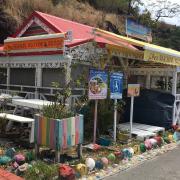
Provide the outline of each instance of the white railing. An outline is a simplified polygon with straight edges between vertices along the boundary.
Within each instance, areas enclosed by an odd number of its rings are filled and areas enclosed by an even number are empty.
[[[4,91],[14,92],[15,94],[15,92],[20,93],[36,93],[34,92],[42,93],[46,95],[53,95],[55,94],[57,90],[63,90],[63,88],[46,87],[38,87],[34,86],[20,85],[11,85],[7,86],[6,84],[0,84],[0,90],[1,92]],[[73,94],[83,95],[85,93],[85,89],[83,88],[72,88],[72,94],[75,95]]]
[[[7,86],[6,84],[0,84],[0,93],[10,94],[12,95],[16,95],[23,94],[25,99],[33,99],[37,98],[40,99],[47,100],[47,96],[53,96],[55,95],[57,91],[63,91],[63,88],[44,87],[27,86],[23,85],[11,85]],[[71,91],[72,94],[70,98],[69,99],[69,104],[72,106],[77,102],[82,95],[84,95],[86,90],[83,88],[72,88]],[[63,96],[62,99],[63,101]]]

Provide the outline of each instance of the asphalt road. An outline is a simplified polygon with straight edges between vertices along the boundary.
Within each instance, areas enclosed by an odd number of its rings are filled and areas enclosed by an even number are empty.
[[[106,178],[106,180],[180,180],[180,145],[178,148],[173,150],[158,157],[154,159],[147,161],[140,165],[123,172],[121,172],[113,176]]]

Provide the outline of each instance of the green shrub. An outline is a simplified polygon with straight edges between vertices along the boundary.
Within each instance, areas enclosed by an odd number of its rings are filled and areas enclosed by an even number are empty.
[[[47,165],[46,163],[40,161],[36,162],[33,166],[29,168],[25,174],[25,179],[28,180],[51,180],[56,179],[54,178],[58,176],[58,166],[54,164],[50,165]]]

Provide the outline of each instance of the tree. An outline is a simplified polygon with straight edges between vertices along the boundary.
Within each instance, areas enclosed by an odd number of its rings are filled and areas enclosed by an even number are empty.
[[[160,20],[160,19],[164,17],[165,18],[170,18],[174,17],[180,13],[180,5],[176,3],[174,3],[168,0],[156,0],[156,2],[150,3],[147,5],[147,7],[152,14],[154,14],[154,17],[156,22]]]
[[[0,10],[0,44],[3,43],[4,39],[5,39],[9,36],[15,32],[17,25],[17,23],[15,19],[9,14],[1,7]]]
[[[139,11],[139,5],[143,5],[144,4],[140,1],[142,0],[129,0],[127,1],[128,5],[128,6],[127,14],[129,15],[133,15],[131,14],[136,15],[137,15],[137,14]]]

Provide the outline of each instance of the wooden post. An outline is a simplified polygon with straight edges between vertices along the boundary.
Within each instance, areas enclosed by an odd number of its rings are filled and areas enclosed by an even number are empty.
[[[61,152],[56,150],[55,153],[55,158],[57,163],[61,162],[60,161],[60,156]]]
[[[115,99],[114,102],[114,132],[113,139],[114,137],[114,142],[116,142],[116,133],[117,119],[117,99]]]
[[[177,83],[177,73],[176,68],[173,74],[172,89],[172,93],[175,97],[175,100],[173,108],[173,120],[172,124],[175,125],[176,125],[177,121],[176,123],[176,97]]]
[[[134,100],[134,96],[131,96],[131,105],[130,109],[131,107],[130,112],[130,138],[132,138],[133,124],[133,114]]]
[[[35,77],[35,99],[39,99],[39,95],[38,88],[42,86],[42,69],[39,64],[36,68]]]
[[[39,151],[39,146],[36,142],[35,145],[35,159],[37,160],[38,159]]]
[[[97,112],[98,104],[98,100],[95,100],[95,105],[94,118],[94,130],[93,139],[93,143],[96,143],[96,138],[97,124]]]
[[[151,76],[149,72],[146,77],[146,88],[149,89],[150,89],[151,85]]]
[[[10,80],[10,67],[7,67],[7,75],[6,80],[7,90],[9,90]]]
[[[71,67],[72,57],[71,56],[67,56],[67,63],[65,71],[65,84],[68,85],[70,83],[71,79]],[[66,103],[69,104],[69,107],[72,108],[71,101],[71,97],[68,98]]]
[[[78,144],[77,151],[78,159],[81,159],[82,157],[82,144]]]
[[[169,77],[167,76],[165,77],[166,87],[166,91],[168,91],[168,85]]]

